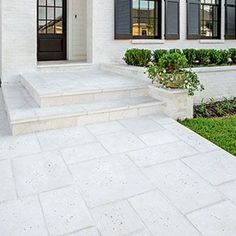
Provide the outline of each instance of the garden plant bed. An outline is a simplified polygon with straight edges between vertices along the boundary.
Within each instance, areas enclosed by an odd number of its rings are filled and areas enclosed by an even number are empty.
[[[214,101],[212,98],[211,101],[208,103],[202,103],[194,106],[194,118],[198,118],[200,117],[207,118],[222,117],[227,116],[236,115],[236,97],[232,99],[225,99],[221,101]]]
[[[232,154],[236,156],[236,98],[230,100],[225,99],[222,101],[213,101],[213,100],[209,103],[202,103],[194,107],[194,119],[187,119],[179,122],[182,124],[191,129],[200,135],[224,149]]]

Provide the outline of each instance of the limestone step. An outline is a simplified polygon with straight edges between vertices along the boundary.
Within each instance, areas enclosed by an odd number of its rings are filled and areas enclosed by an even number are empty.
[[[21,82],[38,104],[41,107],[60,106],[70,104],[78,104],[86,102],[104,101],[108,101],[112,99],[129,98],[141,96],[148,96],[148,87],[149,83],[138,80],[133,78],[129,78],[111,73],[108,72],[87,70],[87,71],[75,73],[76,72],[58,73],[35,73],[25,74],[21,76]]]
[[[10,125],[13,135],[29,133],[46,130],[54,129],[77,126],[81,125],[120,119],[152,114],[161,113],[164,103],[152,98],[148,96],[144,96],[128,98],[113,99],[108,101],[88,102],[77,104],[53,107],[46,107],[44,108],[40,107],[35,103],[30,95],[22,85],[20,83],[16,84],[4,84],[2,88],[7,112]]]
[[[87,70],[95,67],[96,66],[91,63],[82,62],[70,61],[48,61],[44,62],[39,62],[37,66],[37,71],[40,72],[65,72],[76,71]]]

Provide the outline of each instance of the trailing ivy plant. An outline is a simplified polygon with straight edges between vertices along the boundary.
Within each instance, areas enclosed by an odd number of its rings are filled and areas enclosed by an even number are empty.
[[[175,52],[173,53],[168,53],[163,56],[159,61],[158,65],[153,64],[149,66],[148,71],[149,78],[151,79],[153,83],[156,83],[160,85],[165,88],[176,89],[185,89],[187,90],[189,95],[194,95],[194,92],[198,90],[200,91],[204,89],[203,84],[202,86],[200,82],[197,74],[189,69],[184,69],[184,68],[187,64],[187,60],[185,56],[181,54]]]

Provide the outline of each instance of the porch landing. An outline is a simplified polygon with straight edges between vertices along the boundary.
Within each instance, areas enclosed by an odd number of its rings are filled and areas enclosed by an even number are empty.
[[[14,135],[52,129],[55,129],[87,124],[140,116],[158,113],[162,113],[163,102],[155,99],[149,96],[149,83],[135,78],[130,78],[113,73],[100,70],[96,68],[81,70],[75,70],[59,72],[40,72],[21,75],[20,83],[16,84],[3,84],[3,93],[11,129]]]
[[[91,69],[89,70],[83,70],[79,72],[49,72],[26,74],[22,75],[21,82],[22,84],[35,99],[41,107],[48,106],[70,104],[76,104],[83,101],[86,102],[97,101],[105,98],[106,94],[108,99],[115,98],[120,98],[129,97],[130,92],[136,92],[137,97],[139,95],[147,96],[147,86],[149,83],[136,79],[96,69]]]

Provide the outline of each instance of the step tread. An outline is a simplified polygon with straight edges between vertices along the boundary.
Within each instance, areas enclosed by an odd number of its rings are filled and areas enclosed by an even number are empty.
[[[64,72],[66,73],[58,72],[47,72],[49,73],[44,72],[23,74],[21,77],[21,83],[26,87],[32,89],[35,94],[39,97],[45,97],[66,96],[84,94],[96,93],[109,92],[121,90],[128,90],[148,87],[149,83],[139,80],[132,78],[121,76],[110,72],[106,72],[99,70],[85,70],[87,71],[75,72]]]
[[[60,117],[71,117],[75,116],[92,114],[109,112],[116,111],[124,109],[129,109],[139,107],[145,107],[159,105],[161,106],[163,103],[158,100],[152,98],[147,96],[143,97],[126,98],[107,101],[103,101],[86,103],[77,104],[52,107],[47,107],[41,108],[34,102],[32,98],[23,87],[20,83],[16,84],[3,86],[3,91],[5,99],[6,106],[11,124],[39,120],[51,119]]]

